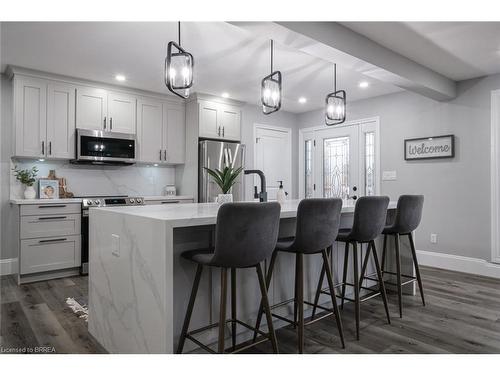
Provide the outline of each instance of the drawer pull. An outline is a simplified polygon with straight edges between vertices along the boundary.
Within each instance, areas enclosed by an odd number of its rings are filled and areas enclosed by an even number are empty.
[[[51,239],[43,240],[39,240],[39,243],[45,243],[58,242],[67,241],[67,238],[59,238],[57,239]]]
[[[52,217],[39,217],[38,220],[52,220],[65,219],[68,217],[66,216],[54,216]]]
[[[181,201],[162,201],[161,204],[167,204],[178,203]]]
[[[64,204],[56,204],[52,205],[42,205],[37,207],[41,209],[46,208],[59,208],[66,207],[66,205]]]

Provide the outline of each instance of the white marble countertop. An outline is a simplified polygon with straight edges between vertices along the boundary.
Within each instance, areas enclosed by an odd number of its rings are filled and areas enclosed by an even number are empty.
[[[61,199],[10,199],[11,204],[21,205],[36,204],[50,204],[77,203],[81,203],[83,198],[63,198]],[[144,196],[144,200],[148,201],[157,200],[178,200],[193,199],[193,196],[183,196],[179,195],[177,196]]]
[[[219,205],[216,203],[180,203],[182,204],[170,205],[129,206],[122,206],[95,208],[90,210],[102,210],[127,215],[143,217],[167,222],[174,227],[184,227],[215,224]],[[281,206],[281,218],[292,218],[296,216],[297,209],[300,199],[288,200]],[[355,201],[350,200],[343,202],[342,213],[350,213],[354,212]],[[396,207],[397,202],[389,202],[389,208],[392,209]]]

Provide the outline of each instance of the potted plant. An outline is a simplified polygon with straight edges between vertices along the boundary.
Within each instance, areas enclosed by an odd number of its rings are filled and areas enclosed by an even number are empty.
[[[30,169],[18,169],[17,165],[13,168],[13,172],[16,177],[16,179],[26,186],[24,193],[25,199],[34,199],[36,196],[36,192],[33,186],[34,182],[35,183],[38,170],[36,166],[34,166]]]
[[[233,201],[233,196],[230,192],[232,187],[236,182],[236,179],[243,169],[242,167],[235,169],[230,166],[225,166],[222,171],[217,169],[214,170],[209,168],[203,167],[207,172],[213,179],[216,184],[221,188],[222,194],[218,194],[217,203],[221,204]]]

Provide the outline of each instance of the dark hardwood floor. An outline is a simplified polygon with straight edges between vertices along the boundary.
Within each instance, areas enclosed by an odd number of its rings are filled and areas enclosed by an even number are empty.
[[[419,296],[404,296],[403,319],[398,318],[395,294],[389,294],[392,324],[385,323],[383,304],[376,298],[361,304],[361,341],[355,340],[353,307],[347,304],[342,314],[346,341],[346,350],[341,349],[335,323],[330,317],[307,327],[305,331],[305,353],[500,353],[500,280],[448,271],[422,267],[427,307],[422,306]],[[87,277],[74,277],[29,284],[18,287],[11,277],[2,277],[1,282],[0,311],[1,327],[0,348],[3,353],[12,352],[12,348],[27,348],[46,347],[49,352],[64,353],[103,353],[98,343],[88,335],[86,321],[77,317],[65,303],[66,297],[78,297],[87,295]],[[281,353],[295,353],[296,335],[292,327],[284,327],[277,332],[279,347]],[[268,342],[248,350],[248,353],[271,353],[271,347]]]

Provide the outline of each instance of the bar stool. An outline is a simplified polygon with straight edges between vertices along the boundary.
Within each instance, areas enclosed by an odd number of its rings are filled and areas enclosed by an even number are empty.
[[[424,200],[424,195],[401,195],[398,200],[396,214],[393,223],[385,227],[383,231],[384,239],[382,262],[382,274],[396,275],[397,279],[396,285],[397,285],[400,318],[402,318],[402,286],[417,281],[418,283],[421,297],[423,305],[425,306],[425,302],[423,288],[412,233],[418,226],[421,220]],[[408,236],[413,261],[415,269],[416,277],[402,274],[401,271],[400,245],[400,235]],[[396,273],[385,271],[387,236],[394,236],[395,244]],[[403,282],[402,277],[408,279]],[[387,281],[386,284],[394,284]]]
[[[202,348],[212,353],[216,352],[196,339],[193,335],[212,328],[218,327],[218,353],[225,353],[225,324],[232,323],[232,353],[240,352],[263,341],[270,339],[274,353],[279,353],[270,310],[265,282],[260,263],[271,255],[276,245],[279,230],[280,206],[276,201],[268,203],[225,203],[219,209],[217,217],[215,244],[214,249],[203,249],[187,251],[181,254],[184,258],[194,262],[198,265],[194,282],[177,349],[177,353],[182,353],[186,338],[192,341]],[[261,294],[261,304],[266,316],[268,327],[268,333],[257,330],[266,339],[236,349],[236,324],[240,325],[255,332],[255,328],[236,318],[236,270],[241,268],[256,268]],[[221,268],[220,318],[218,323],[203,327],[189,332],[189,325],[204,265]],[[227,269],[231,269],[231,319],[226,320],[227,274]]]
[[[335,241],[345,242],[345,249],[343,275],[342,283],[335,286],[342,286],[341,299],[341,308],[343,309],[345,299],[355,303],[356,337],[359,341],[360,309],[360,303],[377,296],[381,294],[385,309],[388,323],[390,324],[390,319],[384,283],[374,241],[383,231],[385,222],[389,198],[384,196],[371,196],[367,197],[360,197],[356,202],[352,228],[345,229],[341,229]],[[358,262],[358,244],[368,243],[362,274],[366,268],[370,253],[373,255],[379,286],[379,290],[362,286],[362,278],[359,277]],[[347,275],[349,252],[349,245],[352,244],[353,254],[353,283],[347,283]],[[315,298],[314,304],[317,305],[321,293],[329,294],[329,291],[322,289],[322,284],[325,272],[324,268],[321,273]],[[354,300],[345,297],[346,285],[354,287]],[[373,292],[361,299],[359,294],[361,289],[369,290]],[[313,309],[313,317],[314,319],[315,309]]]
[[[333,310],[343,349],[345,345],[342,324],[334,290],[333,279],[333,271],[330,267],[328,261],[327,250],[334,242],[339,229],[342,204],[342,199],[311,198],[302,200],[298,205],[295,238],[278,241],[276,248],[272,255],[266,280],[266,287],[269,288],[276,259],[279,252],[295,253],[295,298],[271,306],[271,309],[282,306],[289,303],[294,302],[294,320],[275,314],[271,315],[298,327],[298,352],[303,353],[304,341],[304,304],[313,305],[309,302],[304,301],[304,293],[303,286],[304,282],[303,255],[322,254],[323,265],[327,278],[333,306]],[[264,305],[260,306],[255,329],[259,329]],[[254,342],[257,337],[254,333]],[[311,320],[307,324],[315,322]]]

